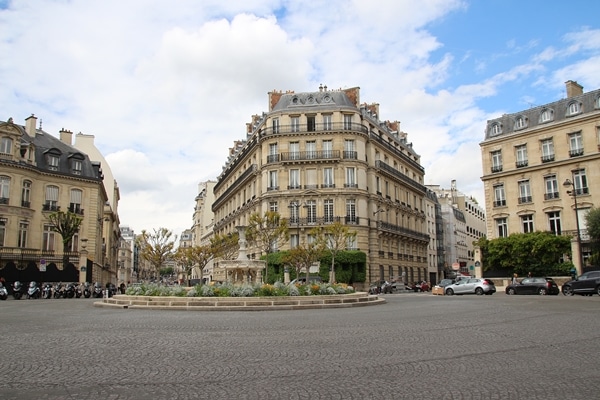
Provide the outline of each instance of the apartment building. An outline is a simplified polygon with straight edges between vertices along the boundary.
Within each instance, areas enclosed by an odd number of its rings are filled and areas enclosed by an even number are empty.
[[[0,260],[3,276],[9,281],[8,275],[23,281],[46,281],[63,275],[67,271],[76,271],[62,281],[96,281],[107,282],[116,280],[116,249],[113,258],[109,251],[111,242],[103,235],[106,215],[106,204],[109,198],[103,183],[104,174],[100,163],[92,161],[89,156],[71,144],[72,132],[61,130],[59,139],[37,127],[37,118],[32,115],[25,120],[25,125],[15,124],[11,118],[5,122],[0,122]],[[52,229],[48,215],[60,210],[72,212],[81,216],[83,220],[79,230],[72,239],[68,249],[69,263],[64,265],[62,237]]]
[[[300,93],[275,91],[268,93],[268,111],[254,116],[247,126],[246,137],[235,145],[214,188],[215,199],[212,205],[215,220],[213,230],[218,234],[234,232],[236,226],[247,225],[250,214],[274,211],[289,219],[291,238],[283,250],[308,240],[308,233],[312,228],[339,221],[358,233],[355,241],[347,244],[347,248],[363,251],[367,254],[366,282],[404,277],[408,281],[426,280],[428,276],[428,246],[430,237],[427,231],[425,208],[426,189],[423,183],[424,169],[417,154],[397,121],[380,120],[379,104],[360,103],[360,88],[330,90],[321,85],[317,91]]]
[[[599,186],[600,178],[600,89],[585,93],[581,85],[573,81],[566,81],[566,98],[547,104],[505,115],[487,122],[484,141],[480,143],[483,163],[483,180],[486,200],[487,228],[488,238],[492,239],[519,232],[550,231],[558,235],[568,235],[572,237],[573,261],[579,274],[585,266],[590,253],[584,215],[600,200]]]

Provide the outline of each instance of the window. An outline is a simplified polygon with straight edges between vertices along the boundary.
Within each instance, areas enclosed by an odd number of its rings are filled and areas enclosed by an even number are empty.
[[[502,154],[500,150],[496,151],[491,152],[491,160],[492,164],[491,171],[494,172],[501,172],[503,168],[502,167]]]
[[[50,251],[54,251],[55,249],[55,233],[52,229],[52,225],[44,225],[43,233],[43,237],[42,250]]]
[[[523,233],[530,233],[534,232],[534,230],[533,215],[524,215],[522,216],[521,217],[521,221],[522,225]]]
[[[0,218],[0,247],[3,247],[5,242],[6,228],[7,219],[5,218]]]
[[[347,167],[346,170],[346,180],[345,187],[350,188],[354,188],[358,187],[356,181],[356,173],[355,168],[351,167]]]
[[[323,154],[323,158],[332,158],[333,156],[333,145],[332,140],[323,140],[322,145]]]
[[[278,203],[275,201],[271,201],[273,202],[269,202],[269,211],[274,212],[278,212]]]
[[[298,160],[300,157],[300,149],[299,142],[290,142],[290,160]]]
[[[532,202],[532,198],[530,184],[529,180],[523,180],[518,182],[519,192],[519,198],[518,200],[519,204],[527,203],[531,203]]]
[[[528,166],[527,146],[525,145],[518,145],[520,146],[516,146],[516,167],[519,168]]]
[[[549,225],[549,230],[556,235],[561,235],[562,232],[561,227],[560,213],[559,211],[555,211],[553,212],[548,212],[547,214]]]
[[[72,159],[71,162],[72,173],[76,175],[81,175],[82,171],[82,161],[77,159]]]
[[[497,232],[497,237],[507,237],[508,235],[508,229],[507,218],[499,218],[495,220]]]
[[[10,177],[6,176],[0,176],[0,204],[7,204],[9,203],[10,191],[10,185],[11,181]]]
[[[2,137],[0,140],[0,153],[8,155],[12,155],[12,139],[7,137]]]
[[[315,131],[316,127],[315,116],[307,116],[307,131]]]
[[[587,183],[587,179],[586,174],[584,169],[572,171],[574,187],[577,195],[589,194],[589,189]]]
[[[280,130],[280,127],[279,118],[274,118],[272,121],[272,125],[273,133],[278,134]]]
[[[491,135],[496,135],[502,133],[502,129],[500,124],[498,123],[493,123],[491,126]]]
[[[346,246],[347,250],[356,250],[358,249],[357,244],[357,240],[356,235],[352,235],[352,236],[347,237],[347,242]]]
[[[553,120],[553,111],[549,109],[544,109],[541,113],[540,115],[539,122],[542,123],[548,122]]]
[[[278,183],[278,172],[276,171],[269,171],[269,183],[268,190],[279,190]]]
[[[323,115],[323,129],[326,130],[331,130],[332,128],[332,115],[330,114],[325,114],[327,115]]]
[[[299,189],[301,188],[300,179],[300,170],[298,169],[292,169],[290,170],[289,171],[289,184],[288,189]]]
[[[499,184],[494,186],[494,204],[493,202],[494,207],[506,206],[506,202],[504,186],[503,184]]]
[[[308,159],[312,159],[316,158],[316,141],[307,141],[306,144],[306,154]]]
[[[308,200],[307,202],[306,200],[307,219],[307,223],[312,224],[316,223],[316,201],[314,200]]]
[[[48,169],[50,170],[57,171],[59,166],[59,157],[55,155],[48,155],[47,162],[48,160]]]
[[[334,181],[333,168],[329,167],[327,167],[323,169],[323,183],[324,181],[323,187],[326,188],[334,188],[335,186]]]
[[[28,180],[24,180],[22,186],[22,193],[21,206],[24,207],[29,208],[31,205],[31,188],[32,182]]]
[[[567,115],[570,116],[578,114],[581,112],[581,108],[580,103],[576,102],[571,102],[568,106]]]
[[[555,155],[554,151],[553,140],[551,139],[545,139],[541,141],[542,153],[542,163],[548,162],[550,161],[554,161]]]
[[[306,182],[305,189],[314,189],[318,188],[317,179],[317,169],[315,168],[309,168],[308,170],[307,168],[305,172],[306,176]]]
[[[344,130],[348,130],[352,129],[352,115],[346,114],[343,117],[343,128]]]
[[[79,250],[78,243],[79,245],[79,233],[77,232],[75,232],[73,236],[68,245],[71,252],[78,252]]]
[[[545,200],[556,199],[560,198],[559,197],[558,183],[557,180],[556,175],[551,175],[544,177],[545,189]]]
[[[299,210],[301,206],[300,204],[302,204],[297,200],[295,200],[290,203],[289,207],[290,211],[290,221],[289,219],[290,224],[299,224],[299,215],[300,211]]]
[[[515,128],[516,130],[525,128],[526,126],[526,119],[522,116],[520,116],[516,118],[515,123]]]
[[[576,132],[578,133],[573,133],[569,135],[570,155],[571,157],[580,156],[584,154],[582,138],[581,132]]]
[[[57,211],[59,210],[58,203],[59,192],[59,188],[55,186],[47,186],[46,189],[46,195],[44,207],[43,209],[46,211]]]
[[[354,199],[350,199],[346,201],[346,223],[357,223],[356,210],[356,202]]]
[[[17,247],[22,248],[26,248],[27,246],[27,236],[29,224],[27,221],[20,221],[19,226],[18,238]]]
[[[83,209],[81,208],[83,192],[81,190],[77,189],[72,189],[70,195],[70,202],[69,211],[78,214],[82,215],[83,213]]]
[[[326,199],[328,200],[324,200],[324,222],[329,223],[333,222],[334,218],[334,204],[332,199]]]
[[[278,144],[276,143],[272,143],[270,144],[269,145],[269,152],[267,158],[267,162],[269,163],[278,161]]]
[[[357,154],[355,148],[355,141],[353,140],[345,140],[344,147],[344,158],[347,159],[357,159]]]
[[[291,131],[294,132],[299,132],[300,129],[299,116],[292,116],[291,119]]]

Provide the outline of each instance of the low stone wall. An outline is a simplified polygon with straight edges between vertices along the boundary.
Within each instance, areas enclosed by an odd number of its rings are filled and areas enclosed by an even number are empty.
[[[108,298],[104,298],[93,305],[97,307],[113,307],[127,309],[157,309],[200,311],[247,311],[280,310],[312,309],[323,308],[343,308],[375,305],[386,303],[385,299],[375,295],[369,295],[364,291],[350,294],[340,295],[268,297],[192,297],[158,296],[140,296],[118,295]]]

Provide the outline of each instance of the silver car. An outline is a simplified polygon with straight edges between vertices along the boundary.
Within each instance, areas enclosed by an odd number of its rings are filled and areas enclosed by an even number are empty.
[[[489,279],[485,278],[472,278],[468,279],[464,279],[452,284],[445,287],[445,295],[454,295],[471,294],[484,295],[482,294],[490,295],[496,292],[495,284]]]

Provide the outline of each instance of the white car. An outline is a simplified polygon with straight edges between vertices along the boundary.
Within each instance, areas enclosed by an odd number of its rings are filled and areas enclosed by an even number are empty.
[[[485,278],[471,278],[469,279],[463,279],[453,284],[449,285],[445,287],[445,295],[454,295],[471,294],[484,295],[482,294],[490,295],[496,292],[495,284],[489,279]]]

